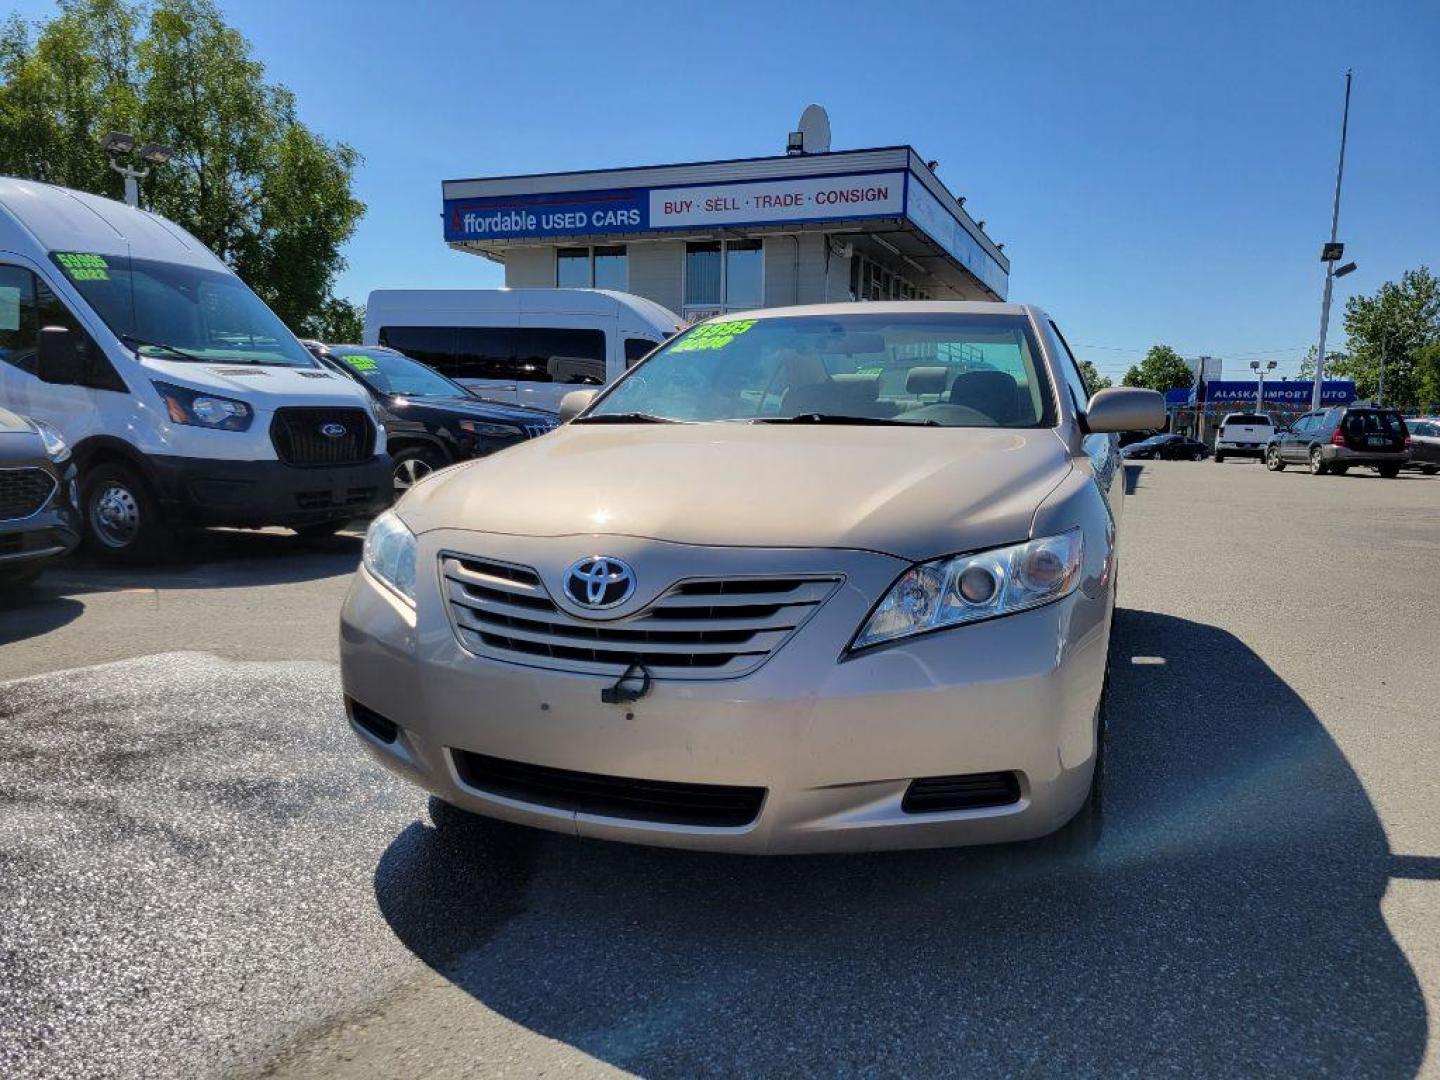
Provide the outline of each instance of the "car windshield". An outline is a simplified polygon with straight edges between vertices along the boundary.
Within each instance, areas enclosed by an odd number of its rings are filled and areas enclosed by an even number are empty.
[[[1034,427],[1054,425],[1050,390],[1027,319],[1017,315],[943,314],[919,312],[761,318],[730,317],[701,324],[672,340],[631,371],[580,422],[643,420],[908,424],[954,427]]]
[[[316,362],[275,314],[233,274],[193,266],[121,256],[73,252],[53,252],[52,259],[115,335],[142,353],[170,359],[249,363],[289,367],[314,367]]]
[[[421,397],[468,397],[468,391],[440,375],[430,368],[398,352],[383,348],[343,346],[329,346],[329,355],[362,382],[379,393],[390,396]]]

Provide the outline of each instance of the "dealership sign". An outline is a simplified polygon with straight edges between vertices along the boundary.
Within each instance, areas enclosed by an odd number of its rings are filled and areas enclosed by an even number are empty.
[[[629,233],[663,229],[685,229],[845,219],[904,216],[906,201],[906,175],[903,171],[726,183],[695,186],[529,194],[444,201],[445,237],[447,241],[487,241]]]
[[[1309,381],[1283,380],[1271,380],[1264,383],[1263,398],[1265,404],[1308,410],[1312,399],[1313,383]],[[1258,386],[1256,380],[1237,380],[1213,381],[1205,383],[1203,399],[1210,404],[1223,404],[1254,405]],[[1322,405],[1347,404],[1355,399],[1355,383],[1351,380],[1327,380],[1322,384]]]

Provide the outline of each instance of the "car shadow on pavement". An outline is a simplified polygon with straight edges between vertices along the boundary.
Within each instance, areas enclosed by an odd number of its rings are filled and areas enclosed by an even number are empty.
[[[1143,1074],[1232,1075],[1337,1073],[1409,1077],[1422,1061],[1428,1025],[1418,982],[1380,915],[1389,874],[1404,872],[1357,777],[1306,703],[1240,640],[1218,628],[1150,612],[1123,610],[1117,613],[1105,833],[1089,857],[1064,858],[1038,844],[891,854],[766,859],[716,856],[577,840],[505,826],[480,826],[468,843],[418,824],[396,838],[374,874],[377,901],[393,932],[421,959],[480,1002],[521,1026],[640,1075]],[[1428,860],[1408,876],[1430,876]]]
[[[81,601],[62,596],[46,595],[42,591],[43,579],[40,584],[8,593],[0,593],[0,646],[44,634],[66,625],[82,615],[86,607]]]

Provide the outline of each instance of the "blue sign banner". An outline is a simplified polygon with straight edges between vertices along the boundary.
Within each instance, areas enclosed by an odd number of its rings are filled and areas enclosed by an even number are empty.
[[[445,237],[447,241],[516,239],[549,236],[572,236],[626,232],[645,229],[649,226],[649,189],[621,189],[615,190],[449,200],[444,203]]]
[[[1263,390],[1264,404],[1304,411],[1310,407],[1313,389],[1312,382],[1297,380],[1270,380],[1265,383]],[[1253,406],[1256,399],[1257,385],[1255,380],[1211,381],[1205,382],[1202,400],[1211,404],[1233,404]],[[1355,383],[1351,380],[1325,380],[1322,385],[1321,405],[1347,404],[1355,399]]]
[[[1192,404],[1194,391],[1192,387],[1182,387],[1165,391],[1165,402],[1167,406],[1180,406]]]

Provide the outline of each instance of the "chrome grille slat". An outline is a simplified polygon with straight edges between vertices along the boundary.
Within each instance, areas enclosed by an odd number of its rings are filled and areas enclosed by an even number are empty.
[[[587,618],[571,614],[554,601],[537,572],[528,567],[453,553],[443,553],[441,565],[452,626],[462,647],[479,655],[530,665],[583,673],[618,675],[633,662],[643,663],[655,677],[689,679],[732,678],[750,672],[777,650],[838,587],[840,577],[732,578],[677,581],[643,609],[619,617]]]

